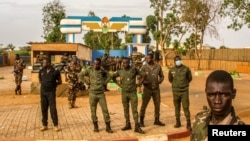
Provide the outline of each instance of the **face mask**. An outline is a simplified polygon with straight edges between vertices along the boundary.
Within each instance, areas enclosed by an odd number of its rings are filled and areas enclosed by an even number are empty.
[[[178,61],[175,61],[176,66],[180,66],[182,63],[182,61],[180,60],[176,60]]]

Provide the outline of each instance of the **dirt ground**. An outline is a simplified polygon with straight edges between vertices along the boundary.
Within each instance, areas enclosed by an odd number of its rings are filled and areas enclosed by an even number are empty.
[[[235,85],[236,90],[237,88],[236,98],[233,102],[234,108],[235,106],[236,113],[246,124],[250,124],[250,101],[249,103],[250,97],[249,91],[250,89],[250,74],[246,74],[240,73],[240,78],[234,79]],[[206,78],[211,71],[212,70],[206,70],[198,71],[192,70],[193,78],[193,80],[190,84],[190,109],[192,120],[196,114],[197,113],[201,111],[203,106],[208,106],[207,103],[204,92],[204,87]],[[0,80],[0,99],[4,98],[5,95],[14,95],[14,91],[15,87],[14,78],[12,72],[13,67],[12,66],[8,66],[6,67],[0,67],[0,78],[3,77],[5,78],[1,79]],[[170,83],[168,81],[167,76],[168,70],[164,68],[165,79],[163,83],[162,85],[161,83],[161,90],[162,104],[171,105],[169,106],[174,107],[173,105],[171,87]],[[30,67],[27,67],[24,72],[24,76],[28,79],[24,81],[23,80],[22,87],[24,96],[25,95],[29,95],[31,82],[30,80],[31,76],[31,70],[27,69]],[[174,141],[188,141],[189,137],[173,140]],[[183,112],[182,114],[182,119],[184,119]]]

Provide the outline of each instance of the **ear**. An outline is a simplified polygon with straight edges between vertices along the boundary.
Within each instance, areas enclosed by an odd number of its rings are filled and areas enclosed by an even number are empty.
[[[235,99],[236,95],[236,89],[233,89],[232,95],[232,99]]]

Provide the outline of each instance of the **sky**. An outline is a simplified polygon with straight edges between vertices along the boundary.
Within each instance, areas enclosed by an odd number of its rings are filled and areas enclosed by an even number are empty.
[[[42,12],[42,8],[48,3],[53,0],[1,0],[0,3],[0,44],[6,46],[10,43],[17,47],[22,46],[26,46],[28,42],[43,42],[44,40],[42,37],[43,33]],[[132,17],[140,17],[145,20],[148,15],[153,15],[153,10],[150,6],[150,0],[60,0],[65,7],[67,17],[68,16],[87,16],[89,11],[94,11],[97,16],[102,17],[106,16],[110,18],[113,17],[119,17],[125,14],[126,15]],[[219,38],[212,38],[208,35],[205,36],[204,43],[217,48],[222,45],[232,48],[237,48],[250,47],[250,29],[245,27],[238,31],[234,31],[225,27],[229,22],[225,20],[218,24],[217,26],[219,34]],[[84,33],[76,35],[76,42],[83,43],[82,37]]]

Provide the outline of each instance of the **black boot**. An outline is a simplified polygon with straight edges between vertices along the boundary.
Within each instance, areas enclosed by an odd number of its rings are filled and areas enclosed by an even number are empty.
[[[165,124],[160,121],[158,116],[156,119],[155,117],[154,125],[165,126]]]
[[[131,127],[131,123],[130,122],[126,122],[126,125],[122,128],[120,129],[122,130],[124,130],[122,131],[133,129]]]
[[[113,133],[113,130],[111,129],[110,122],[106,122],[106,132],[111,133]]]
[[[98,122],[96,120],[94,123],[93,121],[94,127],[94,132],[99,132]]]
[[[140,127],[145,127],[144,122],[144,116],[140,116],[140,125],[139,123]]]
[[[140,124],[136,123],[135,126],[134,132],[137,132],[141,134],[145,134],[145,132],[140,128]]]
[[[191,131],[192,130],[190,118],[189,120],[188,118],[186,128]]]
[[[180,118],[176,118],[176,125],[175,123],[174,128],[178,128],[181,127],[181,123]]]
[[[18,94],[21,95],[21,86],[19,86]]]

